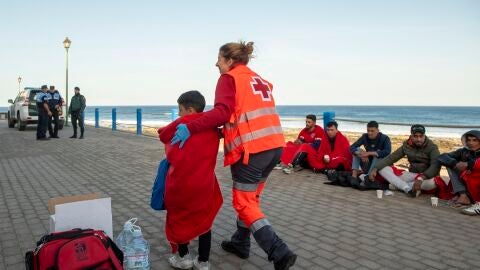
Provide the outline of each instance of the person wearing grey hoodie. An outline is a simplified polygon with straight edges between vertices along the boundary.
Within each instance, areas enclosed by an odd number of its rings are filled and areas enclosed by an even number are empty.
[[[439,156],[438,160],[440,164],[446,167],[452,184],[455,196],[451,201],[453,205],[460,206],[474,204],[469,208],[462,210],[462,213],[470,215],[480,215],[480,130],[471,130],[462,135],[461,140],[464,147],[449,153],[445,153]]]

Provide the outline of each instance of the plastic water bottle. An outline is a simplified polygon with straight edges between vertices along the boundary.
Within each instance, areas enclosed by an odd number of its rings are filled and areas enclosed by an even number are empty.
[[[123,266],[125,270],[150,270],[149,257],[149,246],[148,242],[144,239],[140,227],[136,226],[137,228],[133,229],[132,233],[132,237],[131,241],[127,242],[125,249],[124,256],[124,261]]]
[[[125,248],[130,241],[132,240],[134,227],[139,227],[135,225],[137,218],[133,218],[125,222],[123,230],[118,236],[115,241],[117,245],[121,250],[121,251],[125,253]]]

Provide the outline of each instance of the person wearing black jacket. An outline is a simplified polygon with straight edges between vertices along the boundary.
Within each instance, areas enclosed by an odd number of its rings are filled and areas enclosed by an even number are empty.
[[[461,138],[464,147],[449,153],[444,153],[437,158],[440,164],[446,167],[450,178],[455,196],[451,201],[455,206],[469,205],[473,202],[480,201],[480,164],[480,130],[472,130],[465,133]]]
[[[391,142],[389,137],[383,133],[379,132],[379,124],[375,121],[370,121],[367,125],[367,133],[365,133],[355,142],[350,146],[350,151],[353,155],[352,170],[352,175],[355,179],[359,174],[359,173],[363,172],[367,175],[369,175],[371,170],[375,165],[378,159],[381,159],[387,156],[391,153]]]
[[[50,137],[51,138],[59,138],[58,136],[59,124],[59,112],[61,111],[61,107],[63,102],[63,100],[58,90],[55,89],[55,86],[51,85],[49,91],[51,95],[51,98],[49,102],[49,107],[52,114],[53,115],[48,118],[48,129]],[[52,127],[52,122],[54,125],[53,129]]]

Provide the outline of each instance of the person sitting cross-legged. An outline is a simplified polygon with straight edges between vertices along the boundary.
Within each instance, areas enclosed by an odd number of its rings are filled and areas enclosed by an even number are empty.
[[[471,207],[462,210],[462,213],[469,215],[480,215],[480,130],[472,130],[465,133],[461,138],[464,147],[452,152],[440,155],[438,159],[441,165],[444,165],[447,169],[455,196],[451,201],[454,206],[461,206],[473,204]]]
[[[383,159],[378,161],[368,177],[372,180],[377,176],[377,172],[391,184],[400,190],[408,194],[412,197],[416,197],[420,195],[422,190],[432,190],[437,188],[434,177],[439,174],[440,167],[437,159],[440,154],[437,145],[425,135],[426,131],[423,125],[414,124],[411,128],[411,134],[409,138],[403,142],[402,146]],[[409,168],[407,172],[396,168],[393,164],[406,156],[409,162]]]

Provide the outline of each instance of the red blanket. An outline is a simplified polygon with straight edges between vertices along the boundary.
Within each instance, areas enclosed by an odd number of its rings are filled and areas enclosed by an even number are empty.
[[[314,140],[321,140],[324,135],[324,129],[317,125],[315,125],[314,129],[311,131],[307,128],[302,129],[297,138],[303,141],[303,143],[312,143],[316,141]]]
[[[462,173],[461,177],[465,182],[468,191],[472,198],[475,202],[480,202],[480,158],[477,158],[475,162],[472,170],[468,170]]]
[[[316,140],[320,140],[323,136],[324,132],[323,128],[315,124],[315,128],[311,131],[307,128],[302,129],[296,139],[303,141],[303,144],[296,144],[293,142],[289,141],[284,148],[282,154],[281,159],[282,163],[287,165],[292,163],[295,156],[300,152],[308,152],[310,147],[311,149],[310,143],[314,143]]]
[[[179,149],[178,144],[170,145],[171,140],[176,130],[176,126],[181,123],[187,123],[202,116],[200,113],[181,117],[167,126],[158,130],[160,139],[165,145],[166,155],[170,165],[166,180],[165,193],[165,206],[167,212],[165,226],[166,237],[172,246],[172,252],[176,252],[179,244],[187,243],[200,235],[209,231],[218,212],[223,202],[221,191],[214,172],[217,158],[219,143],[219,137],[216,129],[194,134],[186,141],[182,149]]]
[[[312,168],[320,170],[325,169],[336,169],[341,163],[346,171],[351,170],[352,159],[352,155],[349,150],[350,145],[348,139],[340,132],[338,132],[335,139],[334,148],[332,152],[331,145],[327,135],[325,133],[318,151],[313,150],[309,150],[307,158],[309,164]],[[324,155],[329,155],[330,159],[329,163],[324,162]]]
[[[309,144],[305,144],[307,143],[301,144],[296,144],[290,141],[289,141],[284,148],[282,153],[281,160],[283,164],[287,165],[292,163],[297,153],[303,152],[307,152],[311,151],[308,149],[316,150]]]

